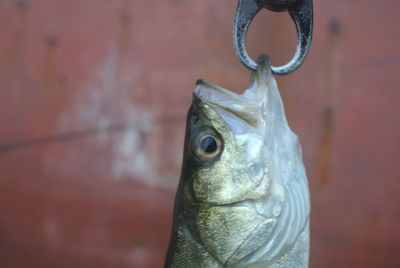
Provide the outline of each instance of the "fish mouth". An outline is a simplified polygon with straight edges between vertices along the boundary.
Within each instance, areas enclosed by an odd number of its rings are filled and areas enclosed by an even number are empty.
[[[202,79],[198,79],[196,89],[194,93],[196,97],[220,111],[226,116],[230,117],[233,115],[253,127],[257,127],[265,121],[265,109],[263,109],[268,99],[269,85],[270,87],[269,81],[275,81],[272,77],[270,63],[268,58],[260,58],[259,63],[259,68],[252,75],[250,86],[243,94],[238,94],[228,90],[209,81]],[[226,121],[230,121],[228,117]]]
[[[243,98],[243,95],[237,94],[233,92],[219,86],[209,81],[200,78],[197,82],[197,87],[195,91],[195,95],[205,102],[216,108],[218,108],[230,113],[241,119],[250,125],[256,127],[258,122],[257,115],[257,105]]]

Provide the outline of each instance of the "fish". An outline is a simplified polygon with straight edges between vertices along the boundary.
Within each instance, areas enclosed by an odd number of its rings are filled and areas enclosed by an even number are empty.
[[[257,70],[253,72],[249,88],[242,94],[235,93],[205,80],[198,80],[193,96],[193,100],[187,116],[187,120],[181,176],[175,200],[172,232],[164,268],[279,268],[292,267],[301,268],[308,267],[309,259],[309,231],[310,197],[306,173],[302,158],[302,149],[297,135],[292,132],[286,118],[283,104],[276,81],[271,72],[271,65],[267,56],[259,57]]]

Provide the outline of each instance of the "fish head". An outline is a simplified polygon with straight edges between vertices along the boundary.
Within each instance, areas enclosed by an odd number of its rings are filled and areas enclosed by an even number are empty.
[[[250,88],[242,94],[237,94],[206,81],[199,80],[188,115],[181,184],[182,203],[186,203],[183,215],[191,215],[188,224],[193,233],[212,256],[224,265],[236,265],[240,263],[249,263],[254,259],[258,261],[259,257],[272,259],[269,253],[279,247],[273,244],[283,239],[293,240],[297,235],[288,235],[284,238],[283,228],[279,221],[285,207],[288,185],[294,180],[305,180],[305,175],[302,167],[300,146],[295,135],[289,129],[284,112],[283,106],[275,80],[272,76],[269,61],[265,60],[254,74]],[[297,225],[305,225],[305,218],[303,217]],[[284,241],[280,246],[285,246],[294,241]],[[302,190],[308,191],[302,185]],[[307,192],[304,201],[308,198]],[[287,218],[280,222],[286,222]],[[299,208],[304,208],[299,204]]]
[[[263,137],[257,134],[255,126],[256,122],[246,113],[242,113],[238,110],[232,110],[232,106],[239,105],[232,92],[226,91],[218,91],[217,87],[205,81],[200,81],[193,98],[193,103],[189,112],[188,129],[187,133],[189,142],[185,151],[185,158],[189,163],[185,166],[190,168],[195,198],[199,202],[217,205],[229,204],[249,199],[257,199],[267,194],[268,186],[268,181],[265,177],[268,168],[263,161],[262,152]],[[219,94],[226,99],[224,104],[213,102],[203,95],[206,94]],[[222,95],[228,92],[232,94]]]
[[[269,62],[265,62],[265,68],[261,68],[253,75],[251,87],[243,94],[237,94],[204,80],[199,80],[193,98],[193,102],[189,112],[188,117],[184,158],[187,162],[182,165],[188,169],[188,176],[192,185],[194,197],[199,202],[214,205],[224,205],[249,200],[265,199],[270,193],[272,179],[271,174],[274,156],[272,147],[276,134],[275,127],[277,119],[274,105],[269,101],[276,101],[269,94],[268,86],[275,86],[267,83],[275,83],[269,67]],[[275,180],[279,179],[275,176]]]

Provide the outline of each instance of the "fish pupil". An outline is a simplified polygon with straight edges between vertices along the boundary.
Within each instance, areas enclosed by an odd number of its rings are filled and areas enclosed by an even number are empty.
[[[201,141],[200,146],[202,151],[206,153],[214,153],[217,149],[217,143],[214,137],[208,136]]]

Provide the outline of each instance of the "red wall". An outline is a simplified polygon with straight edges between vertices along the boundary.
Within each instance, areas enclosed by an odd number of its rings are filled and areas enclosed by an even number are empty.
[[[0,2],[0,266],[7,268],[38,267],[114,267],[161,267],[168,242],[174,194],[179,175],[185,118],[196,78],[205,78],[232,90],[241,91],[246,87],[250,73],[235,59],[231,42],[231,28],[236,1],[122,0],[118,1],[94,0],[48,0],[26,1],[4,0]],[[367,0],[315,1],[315,36],[310,54],[302,68],[294,74],[278,79],[291,125],[301,138],[312,194],[312,236],[311,267],[400,267],[400,211],[399,182],[400,136],[398,71],[400,67],[399,2],[394,0],[377,1]],[[253,56],[267,52],[275,62],[282,63],[290,57],[294,48],[295,32],[288,16],[265,11],[257,17],[249,35],[249,49]]]

